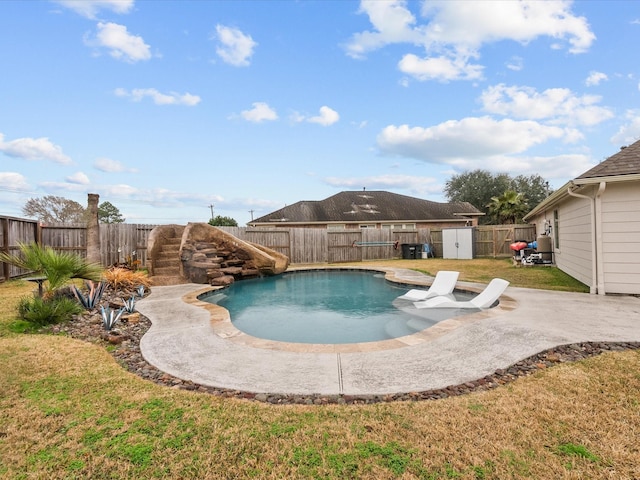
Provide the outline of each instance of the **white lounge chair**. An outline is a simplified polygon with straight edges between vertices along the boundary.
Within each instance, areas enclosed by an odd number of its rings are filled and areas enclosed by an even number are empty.
[[[426,308],[464,308],[487,309],[499,298],[506,289],[510,282],[499,278],[495,278],[485,287],[483,291],[469,301],[453,301],[449,297],[441,296],[422,301],[414,302],[415,307],[419,309]]]
[[[408,300],[413,302],[427,299],[438,296],[451,294],[455,287],[459,274],[457,271],[439,271],[436,276],[432,284],[428,290],[420,289],[411,289],[405,294],[398,297],[398,299]]]

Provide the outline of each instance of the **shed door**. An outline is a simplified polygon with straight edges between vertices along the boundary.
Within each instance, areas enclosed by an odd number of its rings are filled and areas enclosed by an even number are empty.
[[[473,230],[470,228],[463,228],[457,229],[454,228],[450,229],[442,229],[443,254],[443,258],[448,259],[473,259]]]

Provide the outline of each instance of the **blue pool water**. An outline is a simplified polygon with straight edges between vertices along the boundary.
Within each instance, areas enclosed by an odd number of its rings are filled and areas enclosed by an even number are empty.
[[[230,313],[232,323],[240,330],[255,337],[286,342],[332,344],[356,343],[386,340],[412,334],[429,327],[440,321],[470,311],[416,309],[411,302],[397,300],[398,296],[407,292],[409,288],[399,286],[385,280],[383,274],[363,271],[333,271],[322,270],[284,273],[280,275],[239,281],[227,288],[205,294],[199,299],[225,307]],[[456,299],[463,300],[470,298],[470,294],[456,293]]]

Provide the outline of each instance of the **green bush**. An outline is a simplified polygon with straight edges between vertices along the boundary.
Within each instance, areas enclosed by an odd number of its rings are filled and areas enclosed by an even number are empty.
[[[69,298],[60,296],[47,299],[36,297],[25,297],[21,298],[18,304],[18,315],[24,320],[36,326],[42,326],[67,321],[72,319],[73,315],[80,314],[83,310],[82,306],[76,301]]]

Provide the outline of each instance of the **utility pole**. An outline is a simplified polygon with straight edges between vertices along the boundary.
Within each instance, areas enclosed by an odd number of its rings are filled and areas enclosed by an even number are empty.
[[[254,219],[253,216],[254,210],[249,210],[249,212],[251,215],[251,221],[255,220]]]
[[[211,210],[211,220],[213,220],[214,216],[213,210],[214,206],[214,204],[210,204],[209,206]]]

